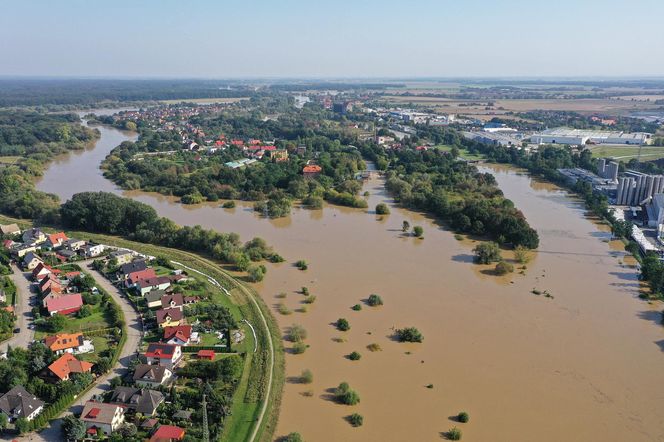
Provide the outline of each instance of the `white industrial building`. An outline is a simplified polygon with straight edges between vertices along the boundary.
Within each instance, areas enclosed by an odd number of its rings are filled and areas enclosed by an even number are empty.
[[[616,205],[631,205],[633,206],[646,204],[656,194],[664,192],[664,176],[660,175],[650,175],[630,170],[625,173],[626,176],[619,178],[616,196]]]
[[[652,134],[646,133],[629,133],[618,131],[601,131],[577,129],[563,127],[561,128],[550,129],[531,135],[531,142],[538,144],[563,144],[574,145],[597,144],[639,145],[650,144]]]

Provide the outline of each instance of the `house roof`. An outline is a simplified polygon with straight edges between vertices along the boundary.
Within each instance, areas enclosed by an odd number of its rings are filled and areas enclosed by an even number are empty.
[[[175,308],[169,309],[163,309],[157,310],[156,315],[157,323],[160,324],[164,322],[168,317],[172,321],[177,321],[182,320],[184,316],[182,310]]]
[[[41,258],[35,253],[31,251],[24,256],[23,261],[25,263],[29,263],[33,260],[36,259],[40,261],[41,261]]]
[[[56,233],[47,235],[48,241],[52,244],[58,244],[61,242],[67,241],[69,239],[68,238],[64,232],[60,232]]]
[[[147,269],[147,265],[145,261],[146,260],[137,260],[132,262],[121,265],[120,270],[123,274],[128,275],[133,272],[139,271]]]
[[[201,357],[210,358],[214,358],[215,354],[214,350],[204,349],[197,351],[197,355],[200,359]]]
[[[52,268],[42,262],[40,262],[32,271],[32,276],[36,278],[42,271],[42,270],[46,270],[48,273],[52,273]]]
[[[184,303],[184,298],[182,294],[180,293],[174,293],[176,294],[165,295],[161,297],[161,304],[163,308],[169,308],[172,302],[176,306],[182,306]]]
[[[80,307],[84,304],[80,293],[75,293],[47,300],[46,303],[47,310],[51,313]]]
[[[134,409],[138,412],[152,415],[161,403],[165,400],[165,396],[160,392],[149,389],[119,386],[115,388],[111,397],[110,402],[113,403],[124,404]]]
[[[7,249],[10,249],[15,243],[13,240],[9,239],[5,239],[3,242],[3,246]]]
[[[169,278],[164,276],[154,277],[139,279],[136,283],[141,289],[144,288],[162,285],[163,284],[170,284]]]
[[[90,372],[94,364],[84,361],[80,361],[71,354],[69,353],[65,353],[48,367],[53,374],[62,380],[67,379],[71,373],[77,373]]]
[[[45,337],[44,340],[45,345],[52,351],[57,351],[69,349],[78,347],[82,345],[84,340],[82,333],[74,333],[70,334],[65,333]]]
[[[7,416],[16,416],[26,418],[37,410],[45,405],[45,403],[29,392],[22,386],[15,386],[0,398],[0,411],[4,412]]]
[[[171,371],[163,366],[144,364],[138,364],[135,368],[133,376],[133,381],[147,381],[151,382],[162,383],[163,380],[167,371]]]
[[[145,354],[146,357],[152,357],[162,359],[172,359],[174,354],[179,345],[160,343],[152,343],[148,345],[148,348]]]
[[[322,171],[322,169],[320,166],[316,165],[308,165],[303,168],[303,172],[306,173],[317,173]]]
[[[82,421],[109,425],[113,423],[113,419],[119,408],[122,409],[119,405],[103,403],[92,401],[88,401],[85,405],[80,417]]]
[[[152,290],[149,292],[145,294],[144,298],[146,299],[147,303],[151,303],[154,302],[162,300],[160,299],[167,293],[163,290],[159,289],[155,290]]]
[[[180,325],[178,326],[166,326],[164,329],[164,340],[169,341],[170,339],[177,338],[184,342],[188,342],[191,336],[192,330],[192,325]]]
[[[181,428],[176,426],[166,425],[161,425],[155,432],[152,436],[149,441],[152,442],[169,442],[172,440],[181,440],[185,434],[185,430]]]
[[[129,279],[134,283],[142,279],[153,278],[157,277],[156,276],[155,270],[152,268],[148,268],[141,270],[132,272],[128,274],[128,279]]]

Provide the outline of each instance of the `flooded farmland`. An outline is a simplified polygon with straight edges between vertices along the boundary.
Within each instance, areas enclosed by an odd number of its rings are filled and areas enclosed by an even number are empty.
[[[298,430],[306,441],[417,441],[442,440],[443,433],[455,425],[463,430],[465,441],[551,441],[568,440],[655,441],[664,439],[664,420],[660,410],[664,402],[664,329],[660,324],[660,304],[651,305],[639,300],[636,272],[605,228],[589,220],[581,203],[556,187],[509,168],[490,167],[502,189],[540,233],[540,248],[523,273],[499,278],[472,264],[473,240],[460,240],[429,218],[396,207],[385,192],[380,178],[366,182],[370,208],[383,201],[390,205],[391,215],[379,217],[369,211],[327,205],[317,212],[294,207],[291,217],[267,221],[253,212],[251,204],[239,203],[235,209],[221,209],[219,203],[182,207],[173,197],[130,191],[123,194],[153,206],[159,213],[179,223],[236,232],[245,240],[258,236],[265,238],[288,262],[270,266],[265,281],[256,287],[272,310],[284,332],[292,324],[301,324],[308,332],[306,353],[286,355],[286,384],[276,437]],[[110,150],[131,135],[113,129],[101,128],[102,136],[95,149],[58,159],[47,171],[37,187],[66,199],[75,193],[94,189],[123,193],[102,177],[98,165]],[[361,403],[351,407],[332,402],[329,390],[344,380],[361,395]],[[403,344],[393,341],[394,328],[416,326],[424,335],[423,344]],[[424,227],[424,240],[402,235],[402,221]],[[364,415],[364,426],[355,429],[344,419],[354,412]],[[386,305],[372,308],[362,302],[372,293],[380,294]],[[351,330],[339,333],[331,323],[342,317],[348,319]],[[305,368],[313,371],[313,384],[299,384],[297,378]],[[470,413],[470,422],[463,425],[449,418],[462,410]],[[317,298],[314,304],[304,304],[303,285]],[[300,272],[291,264],[299,259],[306,259],[310,269]],[[276,311],[280,301],[293,313],[284,316]],[[360,361],[350,361],[346,356],[354,350],[362,354]],[[366,347],[377,343],[382,350],[373,352]],[[532,290],[549,293],[552,297],[533,294]],[[361,311],[350,309],[359,302]],[[285,299],[275,297],[285,291]]]

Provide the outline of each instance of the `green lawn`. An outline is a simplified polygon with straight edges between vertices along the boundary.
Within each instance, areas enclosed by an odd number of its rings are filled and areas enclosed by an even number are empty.
[[[20,160],[21,157],[17,156],[0,156],[0,164],[13,164]]]
[[[476,153],[475,154],[468,152],[468,150],[463,148],[459,148],[459,156],[464,159],[473,161],[476,160],[481,160],[486,158],[482,154]],[[452,150],[453,146],[445,145],[438,145],[434,148],[447,152]]]
[[[639,151],[641,152],[640,159],[646,161],[650,161],[664,158],[664,147],[642,146],[644,147],[635,146],[631,147],[619,146],[598,146],[590,148],[593,157],[601,157],[618,159],[626,162],[633,158],[637,158],[639,155]]]

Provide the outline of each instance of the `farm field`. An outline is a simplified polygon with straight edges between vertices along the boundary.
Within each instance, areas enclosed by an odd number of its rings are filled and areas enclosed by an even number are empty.
[[[639,149],[641,153],[640,159],[650,161],[664,158],[664,147],[654,147],[644,146],[640,148],[636,146],[632,147],[618,146],[598,146],[590,149],[593,157],[602,157],[607,158],[609,157],[626,161],[629,161],[630,159],[639,157]]]

